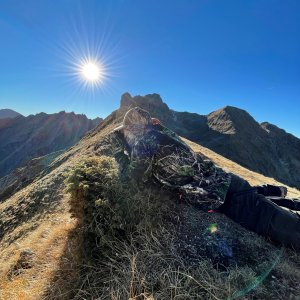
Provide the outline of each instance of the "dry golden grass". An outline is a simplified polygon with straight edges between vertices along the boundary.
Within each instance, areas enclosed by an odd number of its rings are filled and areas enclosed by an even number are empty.
[[[49,289],[53,289],[58,299],[64,299],[64,290],[69,283],[77,277],[75,264],[80,263],[80,255],[74,252],[78,251],[77,247],[72,247],[79,241],[77,236],[71,235],[77,229],[78,225],[76,219],[70,219],[68,198],[65,194],[57,209],[50,212],[41,219],[33,219],[28,222],[21,225],[14,230],[10,235],[20,236],[15,242],[1,246],[0,255],[0,300],[17,300],[22,299],[26,300],[43,299],[54,299],[54,293],[49,293]],[[273,184],[281,184],[271,178],[266,177],[260,174],[250,171],[206,148],[184,139],[182,139],[191,146],[194,151],[203,153],[205,155],[218,165],[226,170],[234,173],[246,179],[253,185],[257,185],[266,183]],[[57,159],[71,156],[64,165],[70,165],[93,152],[92,147],[95,142],[99,140],[100,136],[111,130],[111,127],[107,127],[101,134],[93,134],[83,139],[81,143],[74,147]],[[33,267],[24,271],[19,275],[9,279],[7,275],[18,259],[21,251],[28,248],[32,249],[35,254]],[[10,199],[0,204],[0,211],[10,206],[18,205],[18,199],[26,196],[28,191],[36,189],[39,185],[39,180],[19,192]],[[300,191],[295,189],[289,188],[289,197],[300,197]],[[147,295],[148,299],[152,299],[152,295]],[[74,240],[70,244],[70,239]],[[70,261],[72,257],[74,261]],[[65,262],[62,267],[62,262]]]
[[[243,299],[285,299],[282,297],[296,296],[300,274],[297,270],[297,255],[291,251],[278,248],[257,235],[244,229],[223,215],[204,212],[177,199],[174,193],[168,193],[157,186],[136,191],[129,183],[124,191],[122,186],[118,189],[110,182],[98,178],[107,172],[102,171],[97,175],[97,171],[79,166],[73,169],[82,170],[74,177],[71,173],[68,182],[72,186],[73,204],[76,208],[80,206],[76,201],[85,201],[85,220],[89,230],[83,234],[89,242],[85,248],[87,256],[93,252],[92,259],[86,259],[85,269],[81,276],[79,285],[74,288],[74,299],[112,299],[116,300],[131,299],[142,300],[151,298],[156,299],[234,299],[240,295],[248,295]],[[232,245],[233,263],[224,262],[222,257],[226,245]],[[99,196],[108,200],[107,206],[96,204]],[[212,232],[207,229],[209,224],[215,225],[217,230]],[[87,187],[84,194],[80,192],[83,187]],[[220,241],[226,243],[220,248]],[[276,280],[271,282],[272,275]],[[125,230],[120,233],[119,228]],[[127,193],[128,188],[132,193]],[[284,285],[279,284],[284,281]]]
[[[57,207],[46,212],[42,216],[38,214],[26,222],[20,222],[20,225],[4,236],[0,244],[0,300],[16,300],[51,299],[57,297],[56,299],[63,299],[64,289],[68,289],[73,279],[76,280],[77,274],[72,273],[77,269],[73,266],[79,262],[79,251],[80,237],[74,233],[78,228],[78,224],[77,220],[71,217],[69,211],[70,209],[69,198],[64,192],[60,184],[55,184],[47,193],[51,199],[53,194],[57,193],[54,197],[56,198],[59,193],[63,194],[58,201]],[[0,211],[2,212],[10,208],[14,211],[21,211],[24,204],[20,204],[23,199],[30,198],[30,193],[39,189],[45,179],[49,181],[53,179],[55,174],[62,173],[69,167],[81,160],[81,157],[89,156],[92,151],[94,144],[104,135],[111,131],[114,126],[112,125],[106,127],[102,132],[92,135],[88,135],[79,143],[57,158],[52,164],[53,171],[44,177],[35,181],[12,196],[4,201],[0,201]],[[33,267],[24,271],[23,273],[9,280],[8,275],[11,268],[13,268],[19,258],[21,251],[28,248],[34,251],[35,254]],[[1,215],[2,220],[14,219],[11,215]],[[58,200],[53,198],[51,201],[57,201]],[[14,242],[10,242],[11,238]]]
[[[251,171],[228,159],[207,148],[183,138],[182,138],[195,152],[199,152],[205,155],[216,164],[228,172],[231,172],[243,178],[249,182],[253,186],[265,184],[269,184],[285,186],[288,188],[288,197],[293,198],[300,198],[300,191],[294,188],[292,188],[279,182],[274,179],[255,172]]]
[[[51,214],[51,218],[44,219],[40,221],[36,228],[1,251],[0,260],[1,269],[0,272],[0,300],[14,300],[25,299],[27,300],[42,299],[44,294],[47,290],[53,277],[59,268],[59,264],[65,251],[68,240],[69,233],[76,228],[77,221],[70,218],[69,211],[65,210],[58,213]],[[16,263],[22,250],[31,249],[35,254],[33,260],[33,267],[29,269],[24,269],[21,274],[12,277],[8,276],[9,272]],[[26,223],[24,227],[29,226]],[[17,228],[20,230],[25,228]]]

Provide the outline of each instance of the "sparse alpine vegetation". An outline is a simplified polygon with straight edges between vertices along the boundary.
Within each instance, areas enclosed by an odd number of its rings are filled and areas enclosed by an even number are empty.
[[[178,194],[152,185],[125,179],[120,173],[120,166],[111,153],[110,145],[105,142],[108,134],[120,123],[126,111],[124,107],[109,116],[100,126],[90,132],[73,147],[54,158],[42,172],[33,176],[16,192],[8,193],[7,198],[0,202],[0,248],[0,300],[63,299],[218,299],[287,299],[298,299],[300,287],[299,254],[274,244],[244,229],[221,214],[204,212],[182,201]],[[185,140],[195,152],[201,152],[219,166],[244,178],[254,185],[267,183],[281,185],[273,179],[251,171],[201,145]],[[300,196],[300,191],[288,187],[291,198]]]
[[[287,288],[294,284],[295,277],[281,290],[272,291],[271,286],[278,280],[280,281],[287,268],[292,266],[297,256],[291,252],[289,261],[280,262],[286,250],[276,248],[259,237],[243,229],[222,215],[202,212],[180,201],[178,196],[154,186],[137,186],[132,182],[122,182],[119,176],[118,165],[112,157],[100,156],[86,159],[73,167],[66,175],[66,189],[71,195],[71,211],[74,217],[79,219],[81,238],[81,268],[73,285],[64,298],[68,299],[234,299],[247,294],[249,292],[259,298],[273,297],[287,292]],[[64,297],[56,298],[58,291],[54,288],[48,296],[49,299],[63,299]],[[271,272],[275,275],[262,286],[259,285]]]

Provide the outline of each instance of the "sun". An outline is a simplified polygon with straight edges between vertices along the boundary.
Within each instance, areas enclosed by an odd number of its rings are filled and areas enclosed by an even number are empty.
[[[90,83],[102,81],[101,80],[102,78],[104,74],[103,75],[103,71],[99,63],[91,62],[85,62],[81,67],[81,73],[83,77],[87,82],[92,82]]]
[[[111,89],[110,84],[113,83],[113,79],[120,76],[119,69],[119,63],[124,55],[120,55],[118,48],[119,42],[117,41],[111,42],[109,36],[109,32],[93,32],[98,26],[89,22],[82,24],[78,20],[74,19],[71,23],[70,31],[64,31],[63,37],[58,45],[54,48],[55,52],[59,59],[57,66],[57,76],[61,76],[66,77],[66,82],[72,86],[73,93],[82,93],[93,98],[100,93],[105,93]],[[87,24],[92,27],[86,27]]]

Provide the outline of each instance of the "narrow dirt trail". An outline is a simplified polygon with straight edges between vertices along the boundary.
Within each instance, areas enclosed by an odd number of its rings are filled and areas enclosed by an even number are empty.
[[[77,262],[69,259],[67,254],[72,252],[76,249],[70,247],[70,236],[76,237],[72,234],[77,226],[77,220],[71,217],[69,210],[68,197],[66,197],[60,207],[60,211],[52,214],[45,219],[41,219],[36,227],[26,235],[2,250],[0,256],[0,263],[1,267],[0,274],[0,300],[27,300],[42,299],[48,296],[44,295],[50,287],[55,279],[58,270],[67,269],[72,270],[65,279],[69,281],[75,276],[74,271],[76,269],[74,266]],[[29,249],[34,253],[31,268],[16,268],[20,255],[25,249]],[[64,267],[60,264],[64,261]]]

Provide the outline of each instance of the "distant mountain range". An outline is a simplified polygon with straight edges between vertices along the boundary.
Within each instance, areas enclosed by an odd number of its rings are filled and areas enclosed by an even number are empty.
[[[131,107],[138,106],[150,112],[151,116],[159,118],[161,122],[181,136],[208,148],[229,159],[251,170],[273,178],[290,186],[300,188],[300,178],[299,174],[300,164],[300,139],[269,123],[265,122],[260,124],[246,111],[232,106],[226,106],[207,115],[185,112],[177,112],[171,109],[162,100],[158,94],[132,97],[129,93],[124,93],[121,98],[120,108],[115,111],[102,122],[102,119],[89,120],[86,116],[62,112],[50,115],[43,113],[26,117],[20,116],[13,119],[0,119],[0,177],[9,173],[18,167],[23,165],[31,159],[42,156],[71,147],[90,130],[100,124],[99,130],[110,124],[117,124],[121,122],[124,115]]]
[[[88,119],[85,115],[79,115],[72,113],[67,113],[63,111],[58,113],[52,114],[41,113],[25,117],[11,110],[0,110],[0,177],[9,173],[18,167],[23,165],[31,159],[42,156],[71,147],[83,137],[88,131],[92,129],[103,120],[99,118],[92,120]]]
[[[180,135],[190,140],[202,145],[239,164],[251,170],[273,178],[294,187],[300,188],[300,139],[267,122],[259,124],[249,113],[244,110],[230,106],[226,106],[207,115],[200,115],[195,113],[183,112],[177,112],[170,109],[162,100],[158,94],[152,94],[144,96],[138,96],[132,97],[129,93],[125,93],[121,98],[121,105],[119,109],[112,114],[110,118],[116,118],[120,120],[126,111],[131,107],[138,106],[149,111],[152,116],[158,118],[168,127]]]
[[[18,116],[22,116],[22,115],[15,111],[10,109],[0,109],[0,119],[13,118],[17,117]]]

